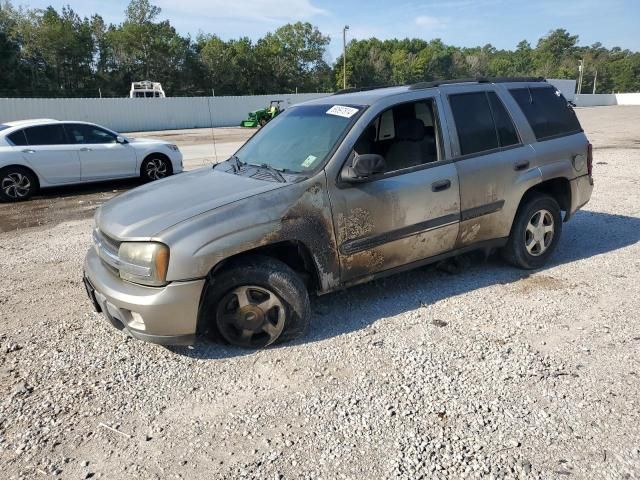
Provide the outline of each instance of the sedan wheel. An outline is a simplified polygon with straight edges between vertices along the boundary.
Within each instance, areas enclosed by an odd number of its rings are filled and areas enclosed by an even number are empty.
[[[0,196],[3,200],[15,202],[28,199],[33,194],[37,187],[36,182],[32,175],[25,170],[19,169],[14,170],[5,170],[4,172],[0,172]]]
[[[161,158],[153,158],[146,161],[143,167],[144,176],[149,180],[158,180],[166,177],[171,174],[170,169],[167,161]]]
[[[266,346],[276,341],[281,334],[285,326],[286,312],[284,304],[280,298],[273,292],[263,287],[251,285],[237,287],[230,292],[218,303],[216,315],[218,328],[221,335],[231,344],[252,348],[258,348]]]

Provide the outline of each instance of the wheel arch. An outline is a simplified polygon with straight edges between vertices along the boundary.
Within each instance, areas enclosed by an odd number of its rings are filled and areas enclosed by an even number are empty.
[[[566,222],[570,217],[570,213],[572,201],[571,194],[571,188],[570,181],[565,177],[556,177],[551,179],[545,180],[529,188],[522,196],[518,209],[532,196],[538,194],[545,194],[550,196],[558,202],[561,210],[565,211],[564,221]]]
[[[287,265],[293,270],[300,275],[310,291],[313,291],[321,288],[319,269],[312,255],[310,248],[302,242],[298,240],[284,240],[248,249],[234,254],[222,260],[212,267],[207,277],[208,281],[212,281],[216,273],[225,268],[231,266],[240,259],[249,256],[260,255],[276,259]]]

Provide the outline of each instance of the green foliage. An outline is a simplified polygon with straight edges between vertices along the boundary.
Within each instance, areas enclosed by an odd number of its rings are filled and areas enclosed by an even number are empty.
[[[337,59],[334,68],[325,60],[330,38],[309,23],[299,22],[285,25],[255,41],[245,37],[225,41],[214,34],[201,34],[195,40],[178,34],[169,21],[161,19],[161,9],[146,0],[132,0],[124,13],[124,21],[117,25],[107,25],[99,15],[81,19],[70,7],[41,9],[15,8],[6,0],[0,0],[0,96],[51,97],[96,96],[99,88],[103,96],[127,96],[132,81],[149,80],[161,82],[169,96],[208,95],[214,90],[217,95],[235,95],[327,91],[343,88],[343,57]],[[461,48],[444,44],[441,40],[405,39],[379,40],[375,38],[351,41],[347,48],[347,84],[354,87],[401,84],[440,79],[485,76],[542,76],[556,78],[577,78],[579,60],[583,58],[585,65],[583,92],[592,92],[595,69],[598,69],[597,92],[640,91],[640,53],[618,48],[606,49],[599,42],[589,47],[578,46],[578,37],[558,28],[540,39],[534,48],[526,41],[520,42],[514,51],[498,50],[490,44],[481,47]]]

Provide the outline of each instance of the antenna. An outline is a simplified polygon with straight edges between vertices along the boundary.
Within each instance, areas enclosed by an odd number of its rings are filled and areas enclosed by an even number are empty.
[[[218,164],[217,145],[216,147],[215,132],[213,122],[212,112],[211,107],[211,99],[207,99],[207,103],[209,111],[210,122],[211,128],[211,132],[213,143],[214,160],[214,164]]]

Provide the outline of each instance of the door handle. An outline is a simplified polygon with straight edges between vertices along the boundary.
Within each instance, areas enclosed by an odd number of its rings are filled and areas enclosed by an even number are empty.
[[[451,185],[451,181],[447,179],[446,180],[442,180],[432,183],[431,187],[433,192],[440,192],[448,189]]]
[[[526,169],[529,167],[530,163],[529,161],[521,161],[523,162],[519,162],[514,165],[514,169],[517,171],[521,171]]]
[[[84,147],[79,150],[82,152],[87,152],[92,151],[92,149],[87,147]]]
[[[22,152],[25,153],[31,154],[35,153],[35,150],[31,149],[23,149]]]

